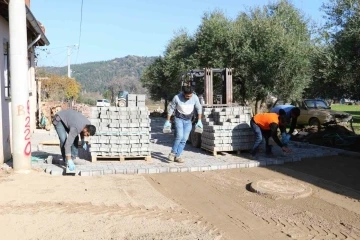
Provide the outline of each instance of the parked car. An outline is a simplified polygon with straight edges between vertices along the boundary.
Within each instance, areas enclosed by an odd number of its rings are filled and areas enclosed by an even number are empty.
[[[297,125],[314,125],[318,126],[322,125],[343,123],[352,123],[352,115],[348,113],[344,112],[331,110],[331,108],[324,100],[318,99],[304,99],[304,100],[295,104],[295,106],[300,107],[301,113],[297,121]]]
[[[97,100],[97,102],[96,106],[99,107],[109,107],[110,106],[110,102],[106,99],[99,99],[101,100]]]

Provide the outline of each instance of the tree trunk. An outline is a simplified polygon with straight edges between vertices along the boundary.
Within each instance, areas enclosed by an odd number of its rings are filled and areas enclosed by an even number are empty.
[[[168,108],[168,101],[169,100],[165,99],[164,106],[164,112],[167,113],[168,111],[167,106]]]
[[[273,103],[272,107],[275,107],[276,103],[277,105],[278,99],[278,97],[274,103]]]
[[[255,108],[254,106],[255,114],[254,115],[258,113],[258,101],[260,100],[256,99],[255,102]]]

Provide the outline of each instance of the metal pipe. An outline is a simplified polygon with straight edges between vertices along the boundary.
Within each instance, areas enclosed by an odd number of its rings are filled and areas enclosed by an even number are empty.
[[[40,40],[41,36],[41,34],[39,34],[37,38],[28,45],[28,49],[30,49],[34,44]]]
[[[13,0],[9,2],[9,21],[10,55],[11,90],[11,113],[12,119],[11,123],[12,129],[12,147],[13,165],[14,171],[22,173],[28,173],[31,169],[31,146],[30,137],[31,133],[30,128],[30,112],[29,99],[28,76],[28,62],[27,37],[26,14],[23,1]]]

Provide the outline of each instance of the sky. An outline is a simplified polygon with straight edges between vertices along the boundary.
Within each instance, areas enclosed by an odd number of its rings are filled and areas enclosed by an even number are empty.
[[[46,28],[46,35],[50,42],[50,45],[42,49],[38,62],[38,66],[67,66],[67,46],[70,46],[70,60],[72,65],[87,62],[104,61],[129,55],[146,56],[162,56],[166,46],[178,29],[185,29],[192,34],[196,31],[201,22],[201,18],[205,12],[221,9],[229,18],[235,18],[240,12],[245,11],[249,7],[262,6],[268,4],[268,0],[181,0],[175,1],[165,0],[84,0],[81,12],[81,0],[31,0],[30,8],[35,16]],[[323,23],[321,10],[322,0],[292,0],[295,6],[317,23]]]

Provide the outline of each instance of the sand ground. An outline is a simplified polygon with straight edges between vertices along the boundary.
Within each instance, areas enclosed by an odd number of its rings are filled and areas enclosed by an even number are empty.
[[[301,162],[264,168],[254,168],[204,172],[143,175],[110,175],[94,177],[54,177],[44,173],[35,171],[27,175],[21,175],[0,171],[0,239],[147,239],[302,239],[360,239],[360,160],[346,157],[308,159]],[[289,179],[301,182],[312,188],[312,195],[305,198],[286,200],[276,200],[248,191],[248,184],[260,179]]]

